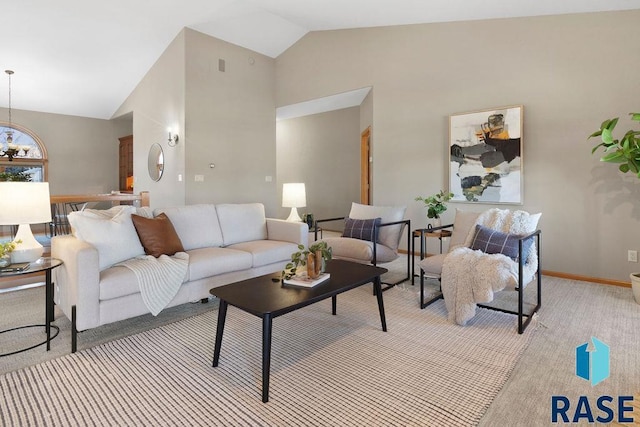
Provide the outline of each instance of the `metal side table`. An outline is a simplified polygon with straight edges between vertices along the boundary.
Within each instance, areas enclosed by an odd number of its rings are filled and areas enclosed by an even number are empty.
[[[420,239],[420,260],[424,259],[427,256],[426,251],[426,238],[439,238],[440,255],[442,253],[443,247],[443,239],[451,237],[452,233],[450,230],[441,229],[437,230],[427,228],[423,228],[414,230],[412,235],[413,239],[412,246],[413,244],[412,253],[415,254],[415,239],[418,238]],[[415,272],[415,261],[416,260],[412,259],[412,286],[414,282],[416,276]]]
[[[443,239],[451,237],[452,233],[451,230],[443,229],[451,226],[444,226],[437,229],[427,228],[413,230],[412,252],[415,254],[415,239],[420,238],[420,260],[424,259],[427,255],[426,251],[427,247],[426,240],[428,238],[438,238],[439,240],[440,254],[442,254],[443,246]],[[423,309],[439,299],[442,298],[442,292],[438,293],[427,301],[424,301],[424,275],[422,269],[420,268],[419,276],[420,280],[420,308]],[[412,286],[415,282],[415,257],[412,257]]]
[[[0,335],[11,331],[29,328],[35,328],[44,327],[46,334],[46,340],[32,346],[7,353],[0,354],[0,357],[7,356],[27,351],[40,346],[46,343],[46,350],[50,351],[50,342],[59,334],[59,327],[51,324],[54,319],[54,307],[53,294],[54,290],[51,273],[53,269],[63,264],[63,261],[55,258],[43,257],[32,263],[25,270],[19,271],[1,272],[0,277],[4,278],[12,276],[18,276],[42,272],[45,272],[46,279],[45,284],[45,320],[44,324],[37,324],[21,326],[0,331]],[[55,329],[55,334],[51,337],[51,329]]]

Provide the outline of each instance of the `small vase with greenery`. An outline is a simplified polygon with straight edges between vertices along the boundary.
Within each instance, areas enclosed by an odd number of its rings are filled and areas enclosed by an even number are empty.
[[[323,264],[332,259],[332,248],[328,246],[326,242],[317,242],[311,245],[307,248],[303,245],[298,245],[299,250],[291,255],[291,262],[287,263],[282,273],[282,279],[289,279],[296,275],[298,267],[306,266],[307,260],[307,256],[310,254],[314,254],[320,250]]]
[[[10,255],[12,251],[16,249],[16,245],[23,242],[19,240],[17,241],[13,241],[2,243],[0,243],[0,267],[5,267],[11,264]]]
[[[614,139],[612,134],[614,129],[618,122],[619,118],[614,118],[602,122],[600,129],[589,136],[591,138],[599,136],[602,142],[595,146],[592,150],[592,154],[596,152],[601,146],[604,150],[605,154],[600,160],[604,162],[616,163],[620,163],[619,170],[624,173],[632,172],[640,179],[640,130],[629,129],[620,140]],[[631,120],[640,122],[640,113],[630,113]]]
[[[416,201],[422,201],[427,209],[427,218],[433,219],[439,222],[440,218],[440,215],[446,211],[447,207],[445,203],[449,201],[455,194],[448,192],[445,193],[442,189],[440,192],[428,197],[422,197],[420,196],[415,198]],[[436,222],[436,226],[438,225]]]

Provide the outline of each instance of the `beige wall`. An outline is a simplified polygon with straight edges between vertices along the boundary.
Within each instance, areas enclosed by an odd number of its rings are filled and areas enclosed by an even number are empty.
[[[149,191],[152,207],[185,205],[185,170],[184,166],[185,150],[188,143],[188,136],[185,131],[184,105],[185,101],[185,38],[183,30],[176,37],[148,72],[132,93],[114,115],[116,117],[133,113],[134,154],[134,192]],[[160,144],[163,150],[165,162],[163,175],[157,183],[151,179],[148,172],[148,155],[150,147],[156,143]],[[178,132],[180,140],[176,147],[168,147],[168,127]],[[182,182],[178,179],[182,175]]]
[[[274,215],[277,208],[276,196],[275,139],[275,89],[274,60],[267,57],[189,29],[184,29],[165,51],[113,117],[133,112],[135,191],[150,190],[153,207],[201,203],[263,202],[268,215]],[[155,183],[147,174],[147,153],[152,143],[160,143],[165,153],[165,171],[161,180]],[[180,141],[177,147],[167,146],[167,126],[179,129]],[[218,59],[225,59],[225,72],[218,71]],[[196,176],[201,176],[203,181],[195,181]]]
[[[373,203],[387,205],[406,204],[413,228],[425,225],[424,209],[414,198],[418,195],[428,195],[447,187],[448,161],[447,146],[449,114],[510,105],[524,105],[524,210],[543,213],[540,225],[543,230],[543,269],[627,281],[629,272],[640,270],[639,264],[627,262],[627,249],[640,250],[640,182],[635,178],[618,174],[615,166],[599,163],[597,157],[590,154],[592,144],[585,139],[606,118],[638,110],[637,101],[640,89],[631,71],[640,68],[640,48],[631,42],[640,18],[640,11],[618,12],[331,31],[310,33],[276,59],[277,105],[282,106],[366,86],[373,86]],[[451,204],[443,220],[452,220],[455,208],[482,210],[490,205]]]
[[[217,203],[260,202],[264,204],[268,215],[275,215],[277,211],[275,125],[275,67],[273,59],[192,30],[186,29],[186,105],[187,129],[186,174],[187,203],[197,203],[212,202]],[[218,63],[221,58],[225,63],[225,72],[219,71]],[[195,182],[195,175],[201,175],[205,181]]]
[[[344,216],[348,214],[352,201],[359,201],[360,181],[359,161],[360,145],[360,107],[353,107],[339,110],[302,117],[278,121],[276,126],[277,144],[277,176],[279,201],[282,202],[282,184],[288,182],[304,182],[307,196],[307,207],[298,209],[300,215],[308,212],[313,213],[316,219]],[[279,207],[279,217],[284,219],[288,216],[290,209]]]
[[[132,131],[130,120],[106,120],[12,109],[13,122],[29,129],[39,136],[46,147],[49,159],[48,174],[51,194],[73,194],[104,193],[119,189],[118,173],[119,165],[119,137],[130,135]],[[0,107],[0,117],[8,117],[8,110]]]
[[[447,150],[448,116],[453,113],[518,104],[524,105],[524,210],[543,212],[543,269],[610,279],[627,280],[630,272],[640,270],[640,265],[626,262],[627,249],[640,250],[640,181],[620,174],[613,165],[599,163],[585,138],[607,117],[624,116],[619,128],[629,128],[626,113],[638,110],[639,87],[630,74],[640,66],[640,48],[632,43],[640,11],[619,12],[317,32],[309,34],[275,60],[190,30],[182,31],[114,116],[133,114],[136,190],[151,190],[153,206],[203,202],[263,201],[270,215],[280,216],[280,161],[276,170],[275,108],[371,85],[373,90],[360,108],[358,135],[366,121],[372,125],[373,204],[405,204],[414,229],[425,224],[423,207],[412,199],[447,187]],[[49,176],[53,193],[105,192],[117,187],[117,138],[132,132],[130,119],[107,121],[15,110],[14,121],[33,130],[45,141],[51,160]],[[166,157],[165,176],[156,184],[147,175],[147,149],[155,142],[162,144]],[[166,146],[166,127],[178,128],[182,140],[176,149]],[[451,204],[443,220],[451,220],[456,207],[481,211],[490,205]],[[226,59],[226,73],[217,72],[218,58]],[[204,183],[193,182],[196,174],[205,176]]]

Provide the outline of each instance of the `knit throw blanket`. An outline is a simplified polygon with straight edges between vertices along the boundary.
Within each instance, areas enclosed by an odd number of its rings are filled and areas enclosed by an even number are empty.
[[[188,269],[189,255],[184,252],[179,252],[172,256],[162,255],[156,259],[154,256],[149,255],[133,258],[118,264],[117,265],[126,267],[133,271],[139,284],[142,298],[149,311],[155,316],[163,310],[175,296],[186,278]]]
[[[518,263],[503,254],[487,254],[479,250],[473,250],[468,247],[475,234],[475,224],[469,232],[464,246],[453,249],[444,259],[441,278],[441,285],[449,320],[463,326],[476,314],[476,303],[487,303],[493,301],[494,293],[501,290],[508,286],[512,287],[518,284]],[[492,229],[511,234],[527,235],[535,231],[540,214],[532,215],[523,211],[502,210],[494,208],[482,213],[478,218],[476,223]],[[523,270],[523,281],[525,285],[531,281],[537,269],[538,260],[535,242],[531,248]]]

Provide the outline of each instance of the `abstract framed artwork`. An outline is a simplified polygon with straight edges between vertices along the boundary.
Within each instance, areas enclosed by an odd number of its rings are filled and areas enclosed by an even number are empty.
[[[522,131],[523,127],[523,106],[519,105],[450,115],[449,126],[449,190],[455,195],[450,201],[496,204],[500,203],[511,204],[523,204],[523,163],[522,159],[523,145]]]

